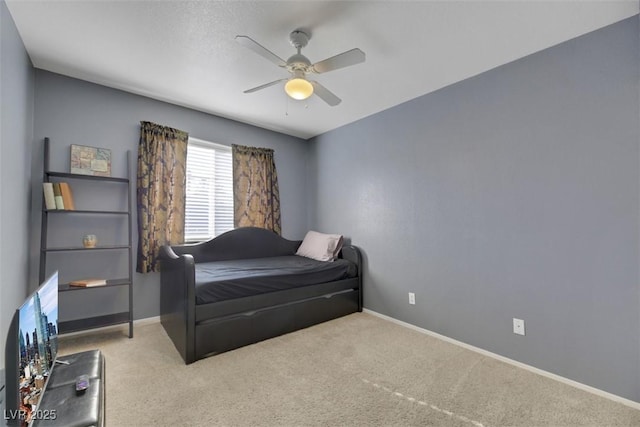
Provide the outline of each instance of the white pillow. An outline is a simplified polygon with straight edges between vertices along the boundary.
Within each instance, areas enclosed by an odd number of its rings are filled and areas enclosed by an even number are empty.
[[[303,241],[295,254],[320,261],[331,261],[335,260],[343,244],[343,236],[336,234],[325,234],[314,231],[308,231]]]

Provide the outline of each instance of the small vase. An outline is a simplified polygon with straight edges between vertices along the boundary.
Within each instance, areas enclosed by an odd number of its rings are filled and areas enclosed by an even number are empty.
[[[87,248],[93,248],[95,247],[97,243],[97,239],[96,235],[92,234],[89,234],[84,236],[82,242],[84,247]]]

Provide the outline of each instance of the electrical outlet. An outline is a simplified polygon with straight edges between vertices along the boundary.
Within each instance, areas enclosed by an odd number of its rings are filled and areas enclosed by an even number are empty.
[[[409,292],[409,304],[411,305],[415,305],[415,293]]]
[[[524,320],[515,318],[513,318],[513,333],[516,334],[525,336],[525,327]]]

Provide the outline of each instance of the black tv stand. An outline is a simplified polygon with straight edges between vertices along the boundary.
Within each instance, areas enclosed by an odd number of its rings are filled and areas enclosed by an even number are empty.
[[[105,426],[105,364],[104,357],[99,350],[92,350],[58,357],[57,360],[61,362],[52,371],[44,393],[34,415],[33,426],[67,426],[71,427],[98,426]],[[81,393],[76,393],[76,378],[81,375],[87,375],[89,379],[89,387]]]

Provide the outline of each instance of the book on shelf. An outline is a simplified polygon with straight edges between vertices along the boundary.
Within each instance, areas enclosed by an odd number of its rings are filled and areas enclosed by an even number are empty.
[[[69,282],[70,287],[71,286],[78,287],[86,287],[103,286],[107,284],[107,283],[106,279],[92,278],[88,279],[85,279],[77,280]]]
[[[53,184],[50,182],[43,182],[43,191],[44,195],[45,207],[48,210],[55,210],[56,208],[55,200],[54,195]]]
[[[55,201],[56,209],[60,209],[64,210],[64,205],[59,182],[55,182],[54,184],[53,182],[54,199]]]
[[[59,184],[65,210],[75,210],[71,189],[68,183],[66,182],[60,182]]]

